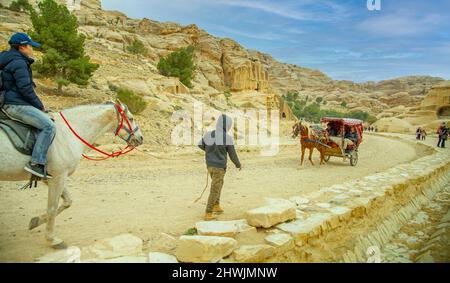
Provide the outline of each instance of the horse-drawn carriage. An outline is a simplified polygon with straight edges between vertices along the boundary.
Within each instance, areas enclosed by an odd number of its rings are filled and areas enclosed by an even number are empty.
[[[358,159],[358,150],[359,146],[362,141],[362,134],[364,129],[362,121],[357,119],[325,117],[321,119],[321,123],[327,124],[327,129],[328,135],[327,146],[324,152],[324,160],[328,162],[331,156],[344,158],[349,158],[351,166],[356,166]],[[345,138],[347,133],[351,132],[353,131],[355,137],[353,141]],[[335,133],[335,135],[331,134],[329,132]]]

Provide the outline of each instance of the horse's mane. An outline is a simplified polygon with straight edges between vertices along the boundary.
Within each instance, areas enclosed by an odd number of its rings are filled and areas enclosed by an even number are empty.
[[[77,105],[68,108],[62,109],[65,111],[71,111],[75,110],[84,109],[90,106],[103,106],[111,104],[115,103],[114,102],[110,100],[102,103],[101,103],[83,102]]]
[[[306,128],[307,132],[308,139],[312,138],[311,137],[311,127],[310,129],[311,124],[305,121],[302,121],[301,124]]]

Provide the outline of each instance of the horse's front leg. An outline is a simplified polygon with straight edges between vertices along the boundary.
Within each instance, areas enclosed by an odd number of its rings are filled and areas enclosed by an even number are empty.
[[[72,200],[68,191],[65,187],[62,194],[63,203],[62,205],[58,207],[56,215],[57,216],[66,209],[68,209],[72,204]],[[29,230],[32,230],[47,222],[47,214],[42,214],[42,215],[34,217],[30,220],[29,226]]]
[[[301,167],[303,164],[305,151],[306,149],[302,144],[301,147],[301,155],[300,162],[301,160],[300,165]]]
[[[58,213],[58,208],[59,200],[64,190],[66,180],[67,176],[66,174],[59,176],[49,180],[48,183],[49,190],[48,191],[47,219],[46,236],[46,240],[53,248],[58,249],[62,249],[67,248],[63,240],[59,239],[55,236],[54,230],[56,217]]]

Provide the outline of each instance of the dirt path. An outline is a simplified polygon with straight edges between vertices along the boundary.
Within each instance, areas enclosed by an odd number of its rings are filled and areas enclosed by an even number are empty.
[[[138,153],[133,156],[98,163],[83,161],[77,173],[71,177],[68,186],[74,200],[73,206],[58,217],[56,227],[57,235],[70,245],[83,246],[88,245],[99,239],[106,238],[123,233],[130,232],[150,242],[162,232],[178,236],[202,219],[207,193],[200,202],[193,204],[193,200],[198,197],[205,184],[206,172],[203,162],[203,156],[199,153],[180,156],[175,160],[160,160]],[[317,152],[315,157],[316,166],[307,164],[302,168],[298,167],[298,157],[299,149],[297,145],[283,146],[276,157],[261,157],[258,152],[246,152],[240,154],[244,169],[240,172],[230,167],[227,173],[222,198],[222,204],[226,211],[221,220],[241,218],[245,211],[263,204],[265,197],[287,197],[315,191],[322,187],[366,176],[386,169],[398,164],[412,161],[426,153],[417,147],[398,140],[391,140],[383,137],[366,135],[365,142],[361,145],[359,162],[356,167],[350,167],[349,163],[343,163],[341,159],[332,158],[327,165],[319,167]],[[28,262],[52,250],[46,247],[44,239],[45,225],[31,231],[26,230],[30,218],[44,212],[46,206],[47,188],[43,185],[37,189],[22,191],[16,190],[21,183],[0,181],[0,262]]]

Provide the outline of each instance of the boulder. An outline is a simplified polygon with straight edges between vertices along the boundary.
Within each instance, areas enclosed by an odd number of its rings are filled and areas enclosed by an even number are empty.
[[[287,201],[283,203],[281,202],[273,202],[266,206],[253,209],[246,212],[246,218],[248,222],[251,226],[269,228],[273,226],[286,221],[296,219],[296,206],[291,202]]]
[[[176,256],[178,260],[182,262],[205,263],[209,262],[211,263],[215,263],[219,261],[223,258],[231,254],[237,245],[237,241],[233,239],[228,237],[212,236],[181,236],[179,240],[178,245],[176,251]]]
[[[291,197],[289,200],[297,205],[304,205],[309,203],[310,201],[311,200],[301,197]]]
[[[107,259],[140,254],[142,251],[143,243],[142,239],[131,234],[124,234],[111,238],[102,240],[90,246],[86,247],[82,249],[82,255],[83,259],[95,258],[96,259]]]
[[[233,252],[233,258],[238,262],[256,263],[261,262],[271,257],[275,254],[275,248],[269,245],[262,244],[260,245],[243,245]]]
[[[81,252],[81,250],[77,247],[69,247],[67,249],[49,253],[43,256],[38,258],[36,261],[38,263],[73,263],[80,262]]]
[[[287,247],[292,245],[293,243],[293,238],[289,234],[283,233],[277,233],[269,235],[265,238],[265,240],[266,242],[271,245],[277,247]]]
[[[178,263],[178,262],[175,256],[163,253],[157,252],[150,252],[148,256],[148,262],[151,263]]]
[[[108,259],[93,259],[83,260],[82,263],[147,263],[148,261],[147,257],[143,256],[122,256],[124,257],[120,257]]]
[[[327,228],[327,222],[331,217],[331,213],[317,213],[310,216],[304,220],[298,220],[291,222],[287,223],[283,223],[277,226],[282,231],[290,233],[293,237],[295,241],[296,245],[301,246],[305,243],[308,237],[317,236],[321,234],[323,230]]]
[[[240,220],[228,221],[209,221],[197,222],[195,226],[199,235],[213,236],[217,236],[234,237],[239,233],[245,231],[252,228],[255,229],[254,227],[249,226],[245,218]]]

